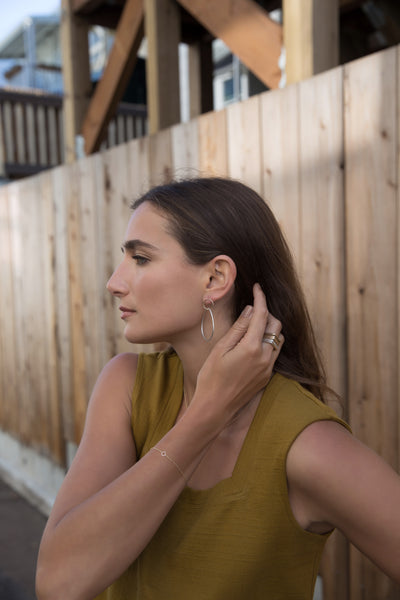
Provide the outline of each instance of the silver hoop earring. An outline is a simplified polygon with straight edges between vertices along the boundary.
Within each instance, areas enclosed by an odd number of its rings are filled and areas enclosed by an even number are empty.
[[[210,298],[206,298],[203,302],[203,307],[204,311],[202,316],[201,325],[201,334],[204,341],[209,342],[212,338],[214,334],[215,326],[214,316],[211,307],[215,306],[214,305],[214,301]],[[204,325],[205,317],[208,310],[211,320],[211,333],[207,338],[204,332]]]

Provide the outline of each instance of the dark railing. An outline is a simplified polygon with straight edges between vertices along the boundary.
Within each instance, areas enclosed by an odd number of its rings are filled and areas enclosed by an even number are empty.
[[[63,126],[63,116],[62,97],[54,95],[30,92],[23,92],[0,89],[0,177],[8,179],[14,179],[34,174],[40,171],[63,163],[64,159]],[[116,116],[110,121],[106,137],[100,149],[108,148],[147,134],[147,111],[145,106],[121,103],[117,110]]]

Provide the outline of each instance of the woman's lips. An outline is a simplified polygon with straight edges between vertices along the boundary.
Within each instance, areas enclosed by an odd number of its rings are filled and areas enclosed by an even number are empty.
[[[136,312],[134,309],[130,309],[126,307],[121,306],[119,309],[121,312],[121,319],[125,319],[132,315],[132,314]]]

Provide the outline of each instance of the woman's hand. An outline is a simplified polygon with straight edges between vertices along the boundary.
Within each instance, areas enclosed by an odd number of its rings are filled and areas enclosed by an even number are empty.
[[[255,284],[253,291],[254,295],[254,307],[247,306],[227,334],[218,341],[198,374],[196,390],[192,404],[201,397],[203,408],[209,402],[216,408],[216,404],[221,410],[224,424],[230,420],[238,410],[253,398],[256,393],[266,386],[271,377],[274,365],[284,341],[281,322],[268,312],[265,296],[259,285]],[[262,342],[266,333],[276,335],[279,339],[279,344],[277,348],[271,343]]]

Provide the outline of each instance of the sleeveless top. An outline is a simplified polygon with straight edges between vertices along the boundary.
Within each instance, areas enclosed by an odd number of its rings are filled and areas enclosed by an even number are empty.
[[[231,477],[206,490],[184,489],[151,541],[127,571],[97,599],[104,600],[311,600],[323,548],[330,533],[319,535],[303,530],[293,516],[289,502],[286,478],[286,457],[291,444],[303,429],[315,421],[333,420],[349,428],[334,412],[297,383],[278,374],[274,374],[265,390],[247,434]],[[183,369],[177,354],[171,352],[140,355],[132,402],[132,429],[139,459],[167,433],[174,424],[181,405],[183,390]]]

